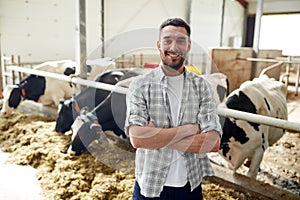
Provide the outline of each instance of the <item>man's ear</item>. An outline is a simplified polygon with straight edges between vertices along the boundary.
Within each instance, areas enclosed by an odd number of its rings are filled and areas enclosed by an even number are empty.
[[[161,49],[161,45],[160,41],[157,41],[157,48],[160,49]]]

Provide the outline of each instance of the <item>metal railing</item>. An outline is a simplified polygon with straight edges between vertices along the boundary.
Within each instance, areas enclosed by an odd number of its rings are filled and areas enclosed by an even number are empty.
[[[238,119],[271,126],[288,130],[289,131],[300,133],[300,123],[292,122],[291,121],[278,119],[266,116],[255,114],[229,109],[224,107],[218,106],[218,114],[228,117],[232,117]],[[71,77],[54,73],[47,72],[39,70],[24,68],[16,66],[8,66],[9,69],[20,72],[42,76],[61,80],[66,81],[73,84],[78,84],[96,88],[99,89],[125,94],[127,93],[128,89],[124,87],[107,84],[83,79],[76,77]]]

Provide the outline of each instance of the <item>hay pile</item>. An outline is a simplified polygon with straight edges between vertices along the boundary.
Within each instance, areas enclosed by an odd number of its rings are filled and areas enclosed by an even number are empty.
[[[83,154],[77,157],[73,157],[65,153],[70,143],[70,135],[64,135],[53,131],[55,123],[52,119],[44,117],[27,115],[22,115],[16,113],[8,119],[1,119],[0,128],[1,132],[0,139],[1,147],[3,151],[11,153],[9,162],[21,165],[30,165],[38,170],[38,178],[42,187],[46,199],[130,199],[134,177],[132,174],[127,174],[104,165],[88,153]]]
[[[105,143],[93,146],[90,151],[79,156],[71,156],[65,153],[69,145],[71,136],[54,132],[55,123],[54,119],[40,116],[27,115],[14,112],[10,119],[0,118],[0,143],[2,151],[10,153],[9,162],[20,165],[30,165],[38,170],[38,179],[43,190],[45,199],[65,199],[75,200],[94,199],[107,200],[111,199],[118,200],[123,200],[130,199],[133,191],[134,177],[133,173],[134,167],[134,153],[119,147]],[[250,197],[221,187],[204,181],[203,186],[204,199],[251,199]]]

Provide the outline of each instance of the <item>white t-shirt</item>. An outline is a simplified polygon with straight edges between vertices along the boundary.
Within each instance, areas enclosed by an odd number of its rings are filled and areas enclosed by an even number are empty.
[[[167,93],[169,100],[172,120],[175,127],[178,125],[178,120],[181,104],[182,95],[183,87],[183,83],[184,79],[183,74],[177,76],[167,77],[167,82],[168,86],[167,89]],[[172,162],[170,166],[169,172],[166,179],[165,186],[177,187],[181,187],[185,185],[187,182],[187,171],[184,158],[183,155],[184,152],[178,150],[174,150],[173,153]]]

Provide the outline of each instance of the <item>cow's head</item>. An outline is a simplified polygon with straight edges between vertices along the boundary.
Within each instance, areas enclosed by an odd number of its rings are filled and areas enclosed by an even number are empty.
[[[14,87],[11,91],[10,95],[9,96],[8,102],[8,106],[14,108],[14,109],[17,108],[21,101],[22,94],[21,90],[23,89],[19,87],[15,88]]]
[[[77,104],[77,103],[73,96],[72,98],[71,98],[67,100],[60,100],[60,103],[58,107],[58,112],[56,120],[55,131],[57,132],[64,133],[70,130],[75,118],[79,115],[80,108],[76,106]]]
[[[89,113],[86,107],[82,109],[81,108],[80,114],[75,120],[71,127],[72,131],[72,139],[71,144],[68,149],[68,153],[73,154],[77,156],[86,151],[88,146],[95,140],[100,138],[100,134],[104,131],[102,131],[102,127],[98,123],[97,117],[91,113]]]
[[[38,76],[34,75],[31,75],[29,76],[23,80],[18,84],[20,92],[19,94],[25,99],[32,100],[36,102],[39,100],[40,96],[44,94],[46,85],[46,82],[45,77]]]
[[[17,108],[22,100],[22,99],[26,99],[35,101],[37,102],[40,96],[44,94],[45,88],[45,78],[43,77],[38,76],[34,75],[30,75],[19,83],[19,84],[11,86],[8,86],[4,89],[3,94],[4,97],[3,104],[1,111],[1,114],[6,117],[7,117],[11,114],[12,110]]]
[[[211,86],[212,90],[213,90],[215,99],[217,104],[219,104],[225,101],[229,93],[229,84],[228,79],[226,75],[221,73],[214,73],[210,74],[205,74],[201,76],[206,79]]]
[[[65,101],[61,100],[59,105],[57,117],[56,122],[55,131],[58,132],[64,133],[70,130],[73,123],[76,117],[78,116],[80,109],[79,105],[84,106],[88,106],[89,108],[93,108],[97,103],[97,105],[105,99],[110,92],[104,90],[92,88],[86,88],[83,90],[77,95],[69,100]],[[109,71],[101,74],[96,78],[95,82],[101,82],[109,84],[116,84],[121,78],[124,74],[124,72],[120,71]],[[95,96],[95,98],[85,98],[88,97],[86,96],[91,97]]]

